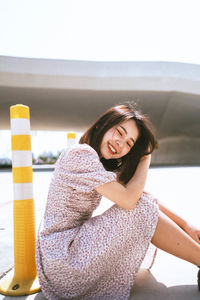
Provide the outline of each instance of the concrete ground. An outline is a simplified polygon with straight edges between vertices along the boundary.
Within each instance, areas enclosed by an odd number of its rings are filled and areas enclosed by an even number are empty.
[[[200,294],[198,291],[196,282],[197,268],[189,263],[158,249],[156,260],[150,272],[141,268],[139,272],[131,292],[130,299],[139,300],[167,300],[179,299],[184,300],[189,299],[194,300],[200,298]],[[200,175],[200,167],[191,167],[189,168],[150,168],[146,186],[146,191],[152,192],[161,201],[170,208],[200,228],[199,211],[200,206],[198,187]],[[11,267],[13,266],[13,251],[12,206],[12,174],[9,172],[0,172],[0,180],[1,184],[0,197],[0,276]],[[36,217],[36,226],[37,228],[43,212],[49,184],[52,172],[47,171],[45,172],[34,172],[34,193]],[[93,215],[99,214],[113,204],[106,199],[102,199],[102,203]],[[15,297],[15,299],[31,299],[40,300],[45,299],[42,293],[21,297]],[[0,300],[8,300],[14,298],[6,296],[0,294]]]

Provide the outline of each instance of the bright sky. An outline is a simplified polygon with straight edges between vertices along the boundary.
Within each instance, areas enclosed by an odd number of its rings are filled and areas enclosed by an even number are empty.
[[[103,61],[173,61],[200,64],[200,41],[199,37],[200,31],[200,0],[97,0],[0,0],[0,55],[10,56],[78,60]],[[33,152],[43,152],[50,148],[53,152],[57,152],[46,140],[52,141],[52,137],[42,133],[40,138],[38,132],[37,139],[32,137]],[[0,156],[10,156],[10,136],[5,132],[1,132],[0,137],[1,143]],[[59,133],[56,139],[61,148],[65,142],[65,133]],[[44,139],[45,145],[38,147]]]
[[[97,0],[0,0],[0,55],[27,57],[83,60],[104,61],[170,61],[194,63],[200,64],[200,41],[199,37],[200,27],[200,0]]]

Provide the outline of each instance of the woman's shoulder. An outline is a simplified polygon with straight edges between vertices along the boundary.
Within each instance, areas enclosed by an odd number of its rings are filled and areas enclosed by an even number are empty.
[[[67,149],[66,151],[68,155],[73,154],[78,154],[76,155],[81,154],[79,155],[84,154],[91,154],[97,156],[99,155],[97,153],[90,145],[86,144],[77,144],[75,145],[74,145]]]
[[[104,178],[101,180],[104,181],[109,179],[115,180],[117,175],[110,171],[106,171],[106,170],[101,162],[98,154],[92,147],[87,144],[77,144],[65,150],[60,156],[56,164],[56,168],[57,172],[64,171],[67,175],[69,172],[72,180],[72,176],[78,176],[80,181],[80,173],[83,181],[85,177],[86,178],[90,178],[91,183],[96,180],[99,182],[100,178]],[[93,179],[91,181],[91,175]]]
[[[92,147],[87,144],[76,144],[63,151],[58,159],[56,163],[56,168],[59,169],[67,170],[69,172],[80,172],[82,173],[87,171],[88,172],[92,170],[98,170],[102,168],[104,167],[102,166],[99,157],[97,153]]]
[[[97,160],[95,159],[99,160],[99,157],[97,153],[92,147],[87,144],[76,144],[72,146],[63,150],[59,157],[57,161],[57,165],[58,164],[65,161],[68,162],[80,162],[83,160]]]

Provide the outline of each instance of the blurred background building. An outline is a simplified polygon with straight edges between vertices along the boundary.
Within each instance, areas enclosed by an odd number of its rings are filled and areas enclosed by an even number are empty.
[[[200,44],[198,37],[200,25],[199,13],[200,9],[200,2],[196,0],[173,0],[163,1],[157,0],[97,1],[91,0],[29,1],[21,0],[17,1],[7,0],[1,0],[0,5],[0,158],[5,158],[3,153],[8,153],[9,146],[5,146],[5,140],[10,133],[1,130],[9,130],[9,106],[20,103],[30,106],[33,149],[35,156],[46,153],[57,155],[56,151],[60,151],[65,145],[67,132],[72,130],[81,134],[103,111],[113,105],[126,101],[136,101],[140,109],[149,116],[155,127],[158,144],[158,149],[153,153],[152,164],[157,165],[195,165],[200,163]]]
[[[9,106],[21,103],[30,107],[31,117],[31,130],[42,130],[54,131],[54,136],[49,142],[42,138],[47,147],[46,152],[51,152],[55,154],[56,141],[62,134],[63,144],[63,149],[67,140],[65,132],[72,130],[82,132],[102,113],[111,106],[126,101],[135,101],[139,109],[148,115],[154,125],[159,148],[153,153],[152,164],[159,165],[187,164],[191,165],[200,163],[200,65],[170,62],[100,62],[23,58],[0,56],[0,129],[9,129]],[[43,142],[38,140],[38,147]],[[55,131],[63,131],[63,133],[56,133]]]

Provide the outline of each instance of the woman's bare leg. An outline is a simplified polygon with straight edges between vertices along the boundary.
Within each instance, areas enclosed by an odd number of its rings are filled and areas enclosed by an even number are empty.
[[[169,253],[187,261],[195,265],[200,266],[200,245],[196,242],[188,235],[174,222],[164,214],[161,212],[159,212],[159,217],[157,226],[154,235],[152,239],[152,243],[157,247]]]

